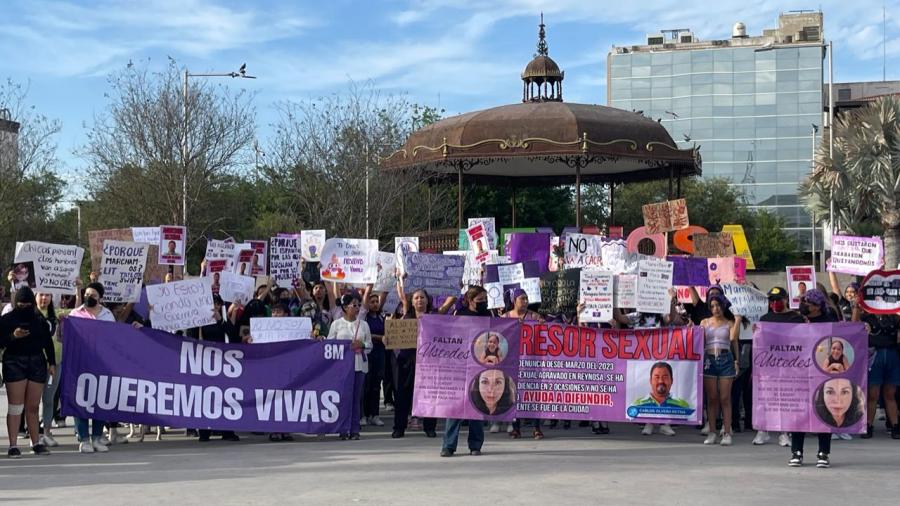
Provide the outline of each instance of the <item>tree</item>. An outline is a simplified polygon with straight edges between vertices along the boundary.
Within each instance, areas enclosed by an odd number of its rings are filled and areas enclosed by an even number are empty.
[[[776,271],[781,270],[786,266],[799,261],[800,253],[797,239],[784,231],[787,225],[785,219],[777,214],[761,210],[754,213],[753,218],[753,225],[747,232],[748,243],[753,256],[754,262],[757,270],[763,270]]]
[[[235,196],[232,190],[240,184],[240,169],[255,138],[255,113],[251,95],[244,90],[233,92],[229,86],[215,86],[206,80],[190,80],[185,121],[181,70],[172,59],[162,72],[151,72],[146,67],[130,66],[109,76],[110,101],[105,112],[96,117],[82,152],[90,165],[86,185],[93,198],[96,212],[88,218],[89,229],[116,226],[182,224],[183,180],[187,178],[187,222],[190,246],[197,245],[207,235],[233,224],[240,206],[224,196]],[[186,134],[187,156],[181,151]]]
[[[828,215],[833,200],[835,216],[839,229],[858,234],[864,223],[877,221],[884,228],[885,265],[893,269],[900,261],[900,98],[889,96],[879,99],[865,107],[839,115],[835,120],[833,156],[828,137],[824,137],[815,153],[815,165],[811,174],[801,186],[800,193],[810,212],[818,216]]]
[[[533,187],[519,188],[515,189],[516,209],[516,226],[521,227],[529,227],[548,226],[558,230],[574,222],[574,214],[571,187],[561,186],[559,187]],[[512,226],[512,207],[513,189],[508,186],[484,186],[472,185],[466,187],[464,194],[464,215],[470,217],[494,217],[498,229]]]

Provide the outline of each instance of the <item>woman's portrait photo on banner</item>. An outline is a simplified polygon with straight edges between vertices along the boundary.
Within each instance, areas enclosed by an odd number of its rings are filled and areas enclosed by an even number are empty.
[[[498,365],[508,356],[508,342],[506,338],[497,332],[489,331],[481,334],[476,338],[473,345],[474,349],[474,357],[481,365]]]
[[[848,371],[854,362],[855,354],[853,347],[845,339],[838,337],[826,337],[818,342],[815,349],[815,361],[821,370],[830,374],[840,374]]]
[[[816,416],[824,423],[832,427],[839,428],[851,427],[859,422],[864,414],[866,396],[860,387],[847,378],[832,378],[824,382],[816,389],[813,400]]]
[[[487,369],[482,371],[474,377],[469,389],[469,398],[475,408],[480,412],[489,416],[502,415],[514,406],[516,401],[515,380],[501,369]]]

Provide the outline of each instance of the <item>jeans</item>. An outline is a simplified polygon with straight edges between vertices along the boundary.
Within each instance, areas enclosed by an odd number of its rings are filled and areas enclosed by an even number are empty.
[[[410,353],[405,350],[398,355],[394,355],[392,362],[393,368],[392,374],[394,379],[393,384],[395,405],[393,431],[402,433],[406,430],[412,409],[415,371],[415,352]],[[423,418],[423,431],[428,432],[435,431],[438,421],[434,418]]]
[[[46,383],[42,395],[42,412],[41,416],[45,432],[51,429],[55,411],[56,401],[56,394],[61,376],[61,364],[56,364],[56,374],[53,378],[52,383]]]
[[[459,419],[451,419],[447,418],[445,425],[443,441],[443,449],[447,449],[453,452],[456,452],[459,436],[460,428],[463,420]],[[484,433],[483,422],[479,420],[469,420],[468,427],[468,447],[470,451],[480,451],[484,442]]]
[[[376,345],[368,356],[369,371],[366,375],[365,380],[365,388],[363,398],[363,415],[366,417],[379,416],[379,410],[382,381],[384,377],[385,354],[385,350],[383,346]]]
[[[804,444],[806,433],[798,432],[793,432],[791,435],[791,448],[792,452],[800,452],[802,455],[804,448]],[[831,433],[818,433],[818,451],[826,454],[830,454],[831,446]]]
[[[363,389],[365,382],[365,373],[357,371],[354,376],[354,395],[351,404],[351,423],[350,434],[359,434],[361,429],[360,423],[361,409],[361,404]]]
[[[90,420],[76,417],[75,420],[76,430],[78,435],[78,439],[83,442],[98,438],[102,436],[105,422],[93,419]],[[89,422],[91,423],[90,440],[88,434],[89,430]]]

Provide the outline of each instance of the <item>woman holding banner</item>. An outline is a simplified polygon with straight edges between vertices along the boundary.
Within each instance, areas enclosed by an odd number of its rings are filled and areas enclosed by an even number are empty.
[[[709,426],[709,433],[704,441],[705,445],[717,444],[715,424],[721,408],[723,420],[720,444],[729,447],[732,443],[732,419],[731,396],[732,383],[737,373],[739,364],[737,359],[738,355],[736,348],[742,317],[733,315],[729,308],[730,304],[724,296],[717,293],[707,297],[707,304],[712,316],[703,320],[701,324],[705,331],[704,364],[704,388],[707,400],[707,415]]]
[[[361,301],[359,295],[354,292],[341,296],[340,307],[343,312],[343,317],[333,322],[329,327],[328,339],[339,339],[351,341],[351,347],[355,354],[354,396],[351,405],[351,428],[349,434],[341,434],[341,440],[358,440],[360,436],[360,416],[363,388],[368,367],[366,356],[372,349],[373,345],[370,329],[367,323],[358,317]]]
[[[506,318],[517,318],[520,322],[531,321],[544,322],[542,315],[528,309],[529,301],[527,293],[522,288],[516,288],[512,290],[509,298],[512,307],[502,316]],[[524,422],[533,426],[533,439],[538,440],[543,439],[544,435],[540,427],[541,421],[538,419],[525,419]],[[514,439],[521,437],[521,423],[519,419],[513,420],[512,430],[509,435]]]

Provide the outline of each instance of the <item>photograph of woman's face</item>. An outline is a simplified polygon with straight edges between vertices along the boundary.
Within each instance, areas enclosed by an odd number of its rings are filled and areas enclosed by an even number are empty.
[[[492,353],[497,353],[499,349],[500,343],[499,337],[495,334],[491,334],[488,339],[487,350]]]
[[[503,395],[506,386],[504,374],[502,370],[488,370],[481,373],[479,381],[479,392],[487,407],[489,412],[493,413]]]
[[[824,397],[825,405],[827,409],[836,422],[840,425],[850,408],[853,396],[853,386],[849,379],[837,378],[826,382],[824,386]]]
[[[831,346],[831,356],[835,359],[839,359],[843,354],[843,344],[839,341],[834,341]]]

